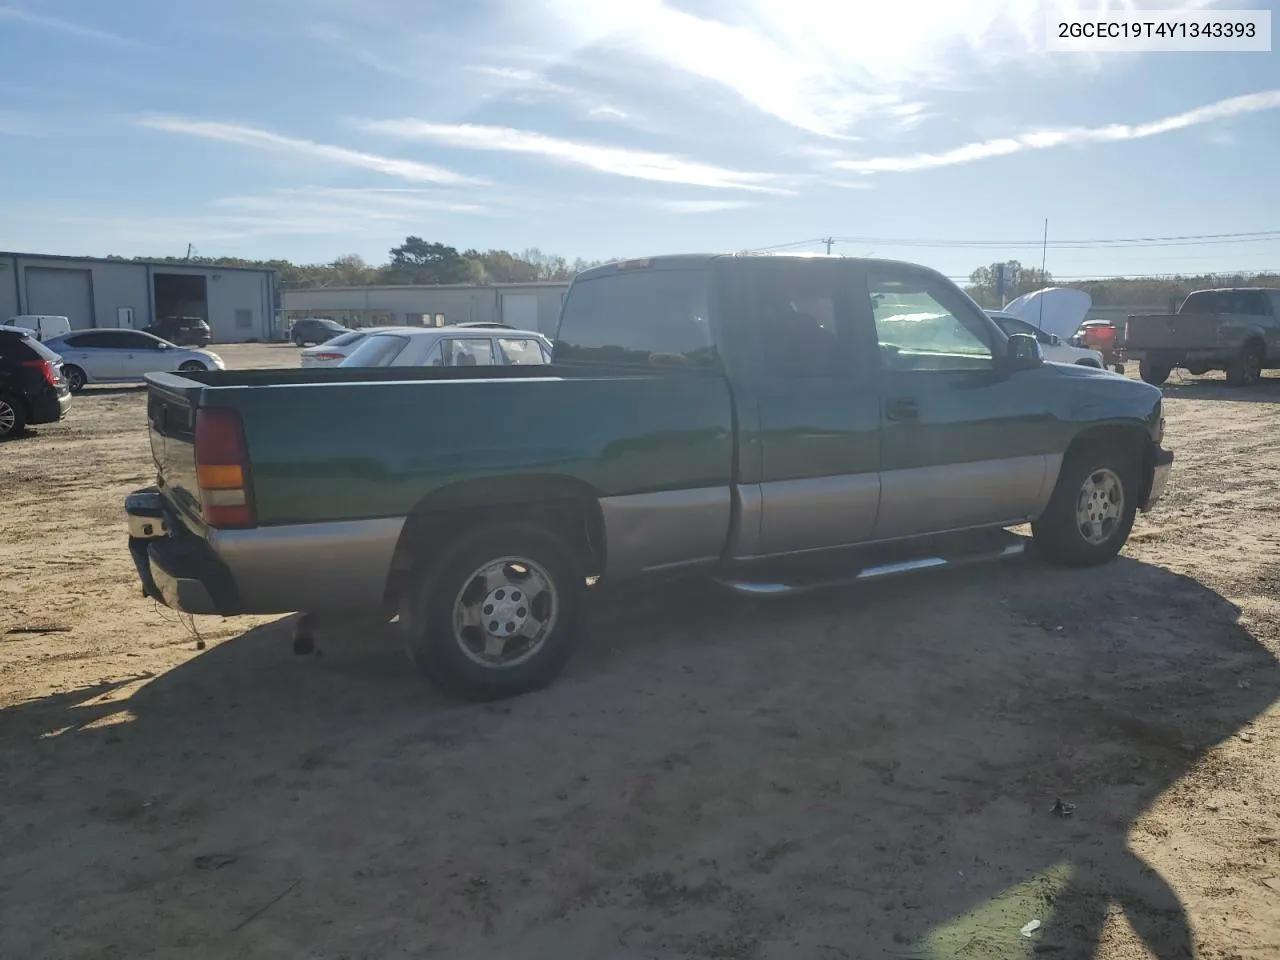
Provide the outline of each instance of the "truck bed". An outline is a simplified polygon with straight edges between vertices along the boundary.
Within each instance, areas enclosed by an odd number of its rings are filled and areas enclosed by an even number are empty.
[[[243,423],[258,524],[267,525],[405,516],[430,492],[477,477],[545,472],[567,475],[603,496],[730,484],[735,473],[734,410],[725,377],[682,372],[665,375],[590,375],[579,367],[528,366],[494,368],[262,370],[148,375],[152,449],[167,496],[199,520],[192,431],[197,408],[220,407],[237,410]]]
[[[1231,318],[1227,315],[1205,314],[1169,314],[1165,315],[1135,315],[1127,318],[1124,333],[1124,345],[1127,350],[1168,349],[1195,350],[1211,350],[1218,346],[1218,321]]]

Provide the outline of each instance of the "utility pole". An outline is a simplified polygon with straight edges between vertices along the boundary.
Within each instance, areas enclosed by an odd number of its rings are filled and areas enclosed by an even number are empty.
[[[835,240],[830,236],[821,242],[825,242],[826,250],[826,254],[829,255],[831,254],[833,243],[834,245]]]

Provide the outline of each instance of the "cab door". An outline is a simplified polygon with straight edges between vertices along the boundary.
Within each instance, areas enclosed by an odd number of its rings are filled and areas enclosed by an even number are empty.
[[[882,438],[880,465],[882,492],[874,537],[888,539],[1021,522],[1039,512],[1056,482],[1061,441],[1050,405],[1058,375],[1049,367],[1008,373],[995,358],[1006,350],[1006,337],[972,300],[938,273],[912,265],[869,261],[862,264],[858,309],[875,332]]]
[[[728,321],[753,344],[749,395],[743,383],[736,397],[740,410],[740,453],[744,477],[753,472],[759,483],[740,486],[741,524],[732,552],[738,557],[778,555],[859,544],[873,537],[880,497],[880,414],[873,356],[874,334],[854,309],[855,280],[849,261],[783,258],[744,261],[731,283]]]

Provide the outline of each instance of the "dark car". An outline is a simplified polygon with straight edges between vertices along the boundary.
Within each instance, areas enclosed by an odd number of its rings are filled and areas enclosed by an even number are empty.
[[[71,393],[62,373],[61,358],[24,330],[9,327],[0,329],[0,441],[21,434],[28,425],[57,422],[65,416],[71,403]]]
[[[295,321],[290,329],[290,338],[295,345],[300,347],[309,343],[314,344],[324,343],[339,335],[348,332],[347,328],[332,320],[317,318],[306,318]]]
[[[203,347],[212,342],[212,334],[210,326],[200,317],[165,317],[157,320],[152,324],[145,328],[145,332],[176,345]]]

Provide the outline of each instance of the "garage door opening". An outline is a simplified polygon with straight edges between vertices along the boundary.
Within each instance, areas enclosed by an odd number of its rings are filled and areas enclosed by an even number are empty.
[[[199,275],[155,273],[153,278],[154,292],[155,319],[160,320],[170,317],[196,317],[208,323],[207,280],[205,276]]]

